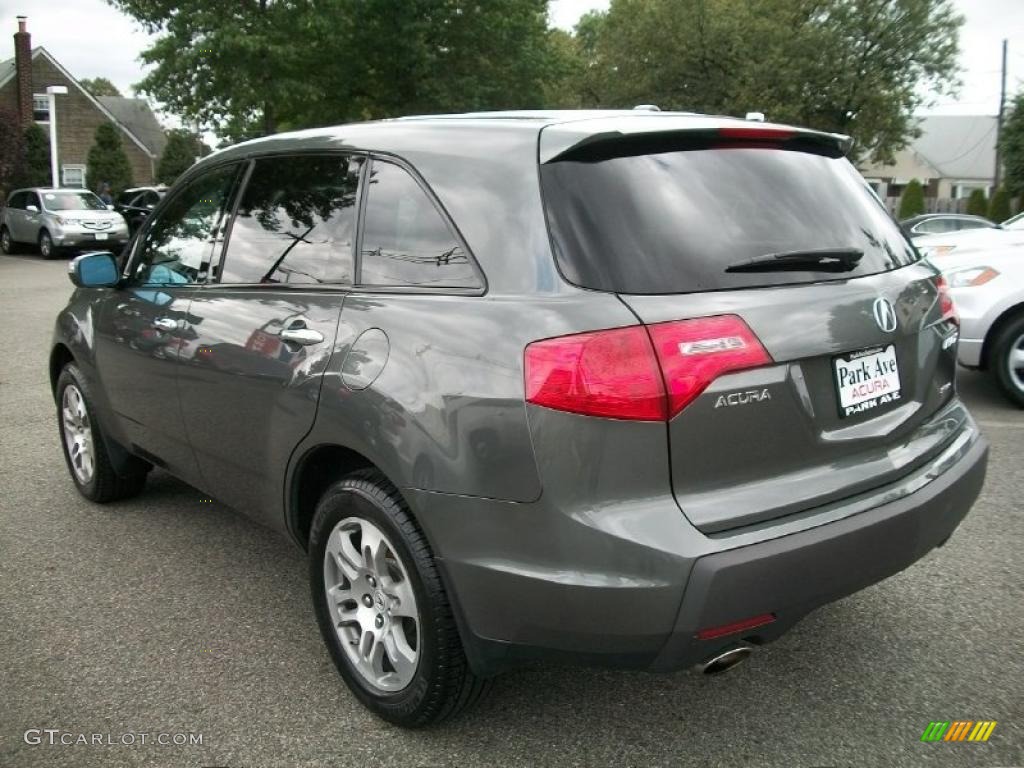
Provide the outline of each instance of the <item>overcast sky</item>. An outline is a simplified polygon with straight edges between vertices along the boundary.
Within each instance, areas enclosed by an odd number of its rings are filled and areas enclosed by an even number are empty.
[[[16,30],[16,15],[27,15],[34,46],[42,45],[77,78],[107,77],[127,96],[133,84],[142,78],[143,72],[137,58],[141,50],[148,46],[149,38],[132,20],[116,11],[103,0],[0,0],[0,61],[14,56],[11,36]],[[1000,53],[1000,42],[1005,37],[1010,40],[1008,92],[1024,86],[1024,0],[954,0],[966,20],[961,35],[963,87],[957,100],[944,99],[931,111],[936,113],[995,114],[998,108]],[[607,9],[608,0],[551,0],[552,23],[570,30],[579,17],[589,9]]]

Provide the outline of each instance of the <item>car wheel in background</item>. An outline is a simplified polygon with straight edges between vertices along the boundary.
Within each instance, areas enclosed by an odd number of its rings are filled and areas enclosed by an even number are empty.
[[[38,246],[40,254],[44,259],[50,259],[55,258],[57,254],[57,250],[53,243],[51,236],[46,230],[42,230],[39,235]]]
[[[489,686],[489,680],[478,678],[469,669],[449,602],[429,546],[396,489],[376,470],[361,470],[330,486],[321,498],[311,527],[309,553],[310,580],[314,607],[323,638],[342,677],[360,702],[384,720],[406,727],[421,727],[446,719],[478,700]]]
[[[16,253],[16,244],[13,240],[7,227],[0,228],[0,250],[6,255],[10,255]]]
[[[96,419],[89,388],[77,367],[70,362],[62,371],[57,383],[56,396],[62,450],[72,479],[80,493],[91,501],[105,503],[137,495],[145,485],[148,469],[128,476],[118,475],[109,459],[101,428]]]
[[[1020,407],[1024,407],[1024,315],[1020,315],[1000,330],[993,343],[992,357],[989,367],[995,372],[997,379],[1007,396]]]

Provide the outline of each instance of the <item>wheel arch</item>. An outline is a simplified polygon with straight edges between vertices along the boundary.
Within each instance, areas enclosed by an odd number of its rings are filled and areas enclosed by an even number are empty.
[[[286,524],[290,534],[303,550],[307,550],[311,525],[318,501],[330,484],[359,469],[373,469],[381,473],[379,466],[359,452],[338,444],[320,444],[307,449],[296,462],[290,477],[286,502]]]
[[[995,340],[999,334],[1007,325],[1020,317],[1024,316],[1024,300],[1004,310],[991,325],[985,336],[982,348],[980,369],[987,370],[990,366],[990,360],[995,344]]]
[[[49,373],[51,388],[51,392],[56,393],[57,382],[61,372],[68,363],[75,362],[75,358],[68,346],[61,342],[54,345],[49,358]]]

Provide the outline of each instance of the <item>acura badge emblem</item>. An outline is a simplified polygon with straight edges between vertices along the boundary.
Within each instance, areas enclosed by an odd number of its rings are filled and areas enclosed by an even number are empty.
[[[897,324],[897,317],[895,309],[892,303],[887,299],[881,297],[876,299],[873,305],[873,313],[875,321],[881,330],[888,333],[895,331]]]

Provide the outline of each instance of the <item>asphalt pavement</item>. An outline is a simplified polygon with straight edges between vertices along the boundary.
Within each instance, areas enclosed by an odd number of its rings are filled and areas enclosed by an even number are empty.
[[[377,720],[356,703],[335,672],[318,633],[309,603],[304,556],[287,541],[161,472],[154,472],[143,496],[110,506],[94,506],[77,495],[62,462],[46,364],[54,318],[70,291],[65,260],[44,262],[34,255],[0,259],[0,766],[493,766],[999,766],[1024,765],[1024,515],[1024,412],[1009,405],[986,375],[963,371],[959,388],[992,444],[989,474],[982,497],[948,544],[897,576],[817,612],[730,673],[708,678],[692,670],[666,675],[546,666],[525,668],[499,678],[490,697],[470,713],[434,731],[406,732]],[[919,737],[932,720],[996,720],[988,743],[922,743]],[[159,734],[201,734],[202,744],[153,744]],[[59,744],[82,735],[115,744]]]

